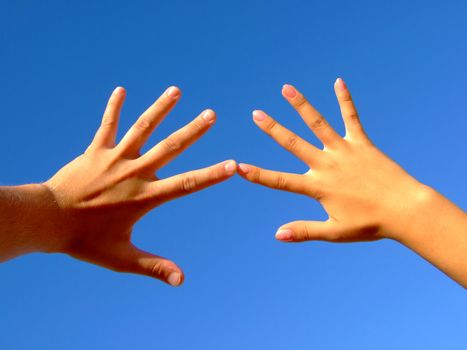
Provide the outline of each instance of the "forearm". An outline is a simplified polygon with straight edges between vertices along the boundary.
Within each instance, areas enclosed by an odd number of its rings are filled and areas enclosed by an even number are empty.
[[[38,251],[55,251],[59,244],[60,220],[58,220],[58,211],[52,194],[48,191],[46,187],[38,184],[7,187],[0,187],[0,262],[10,259],[23,254]]]
[[[444,272],[467,289],[467,214],[461,209],[437,192],[431,189],[425,188],[421,192],[416,200],[415,210],[414,210],[402,220],[399,221],[398,226],[390,236],[408,247],[417,253]]]

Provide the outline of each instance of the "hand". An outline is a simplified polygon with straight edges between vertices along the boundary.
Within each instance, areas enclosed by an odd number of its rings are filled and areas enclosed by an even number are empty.
[[[183,274],[179,267],[169,260],[140,250],[131,243],[131,236],[134,223],[150,210],[168,201],[197,191],[225,180],[235,174],[236,166],[234,161],[226,161],[206,168],[177,175],[164,179],[159,179],[154,173],[172,160],[198,139],[214,124],[216,117],[212,110],[206,110],[191,122],[156,145],[142,156],[140,150],[153,131],[179,100],[181,90],[172,86],[148,109],[143,113],[118,144],[115,143],[119,116],[125,97],[125,89],[119,88],[115,89],[108,103],[101,125],[86,152],[67,165],[43,185],[48,189],[56,202],[57,208],[54,220],[60,223],[59,228],[60,232],[53,235],[58,238],[59,245],[55,243],[45,250],[52,252],[62,252],[72,256],[116,271],[135,273],[150,276],[164,281],[174,286],[180,285],[183,281]]]
[[[346,137],[340,137],[314,107],[294,87],[287,85],[283,86],[282,94],[297,111],[308,126],[324,145],[324,149],[319,149],[290,131],[262,111],[253,111],[253,118],[258,127],[286,149],[304,162],[310,168],[304,175],[272,171],[245,164],[239,164],[238,169],[239,174],[249,181],[273,188],[303,194],[318,200],[323,206],[330,218],[325,222],[313,221],[296,221],[283,225],[276,234],[276,238],[285,242],[297,242],[311,240],[322,240],[336,242],[371,241],[386,237],[395,238],[406,230],[410,220],[405,220],[417,205],[426,198],[429,191],[373,145],[365,133],[350,94],[343,80],[338,79],[335,84],[335,90],[346,129]]]

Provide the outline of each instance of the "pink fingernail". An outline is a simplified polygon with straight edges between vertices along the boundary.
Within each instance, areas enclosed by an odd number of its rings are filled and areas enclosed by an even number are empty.
[[[174,99],[179,97],[180,95],[180,90],[176,87],[172,86],[167,89],[166,93],[169,97],[174,98]]]
[[[226,163],[224,167],[227,174],[232,175],[236,170],[236,163],[234,161],[230,161]]]
[[[169,284],[175,287],[179,286],[181,282],[181,274],[177,272],[172,272],[169,276],[167,280]]]
[[[283,90],[282,90],[284,95],[289,98],[294,98],[297,94],[297,93],[296,89],[292,86],[288,84],[286,84],[283,86]]]
[[[212,123],[215,119],[215,112],[209,109],[205,111],[204,111],[202,115],[202,118],[209,123]]]
[[[337,78],[335,83],[338,90],[340,91],[344,91],[346,88],[346,86],[343,80],[344,79],[338,78]]]
[[[293,239],[292,231],[289,229],[279,229],[276,233],[275,238],[282,241],[292,241]]]
[[[241,173],[246,174],[250,171],[250,167],[247,164],[241,163],[238,166],[238,167]]]
[[[253,118],[254,120],[259,122],[264,121],[266,117],[265,113],[259,110],[254,110],[252,114],[253,114]]]

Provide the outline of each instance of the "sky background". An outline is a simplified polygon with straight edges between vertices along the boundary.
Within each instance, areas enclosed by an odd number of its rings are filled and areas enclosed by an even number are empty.
[[[120,127],[120,136],[168,85],[177,85],[183,90],[183,99],[150,140],[149,147],[208,107],[218,111],[217,125],[195,145],[159,173],[166,176],[231,158],[278,170],[304,172],[306,167],[256,128],[251,119],[251,110],[261,107],[291,129],[318,145],[315,138],[281,96],[281,84],[293,82],[341,133],[343,128],[333,90],[333,80],[342,75],[351,89],[367,131],[376,144],[421,181],[434,187],[466,210],[467,202],[466,132],[467,128],[467,1],[457,1],[360,1],[46,1],[0,0],[0,184],[9,185],[43,181],[85,150],[98,126],[107,98],[116,85],[124,86],[128,93]],[[278,226],[297,219],[324,219],[326,213],[311,199],[253,185],[237,178],[155,209],[135,226],[134,240],[140,247],[175,260],[187,274],[184,285],[177,289],[147,277],[119,274],[60,255],[31,254],[0,265],[0,349],[322,349],[466,349],[467,295],[461,287],[405,247],[391,241],[341,245],[326,243],[282,244],[273,238]]]

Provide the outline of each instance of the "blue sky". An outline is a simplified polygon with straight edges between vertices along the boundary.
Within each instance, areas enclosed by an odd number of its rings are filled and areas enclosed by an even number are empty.
[[[125,86],[128,92],[120,129],[120,135],[168,85],[179,85],[184,95],[180,103],[150,140],[149,147],[208,107],[217,110],[218,120],[212,131],[159,174],[165,176],[230,158],[284,171],[304,172],[305,166],[263,134],[251,122],[251,111],[260,107],[305,138],[317,142],[280,94],[282,83],[294,83],[341,133],[343,129],[332,87],[336,77],[342,76],[350,86],[367,130],[373,141],[417,178],[442,192],[463,208],[467,208],[466,118],[467,74],[467,3],[463,1],[140,1],[1,1],[0,5],[0,51],[1,185],[43,181],[86,148],[96,129],[109,94],[116,85]],[[0,349],[122,349],[135,348],[186,349],[462,349],[467,341],[467,298],[464,290],[428,263],[404,247],[390,241],[337,245],[316,242],[289,245],[274,241],[275,228],[295,219],[318,219],[326,217],[320,206],[308,198],[255,186],[237,178],[194,195],[167,204],[148,214],[135,228],[134,240],[140,247],[175,260],[186,272],[185,284],[178,290],[146,277],[118,274],[60,255],[32,254],[0,265]]]

